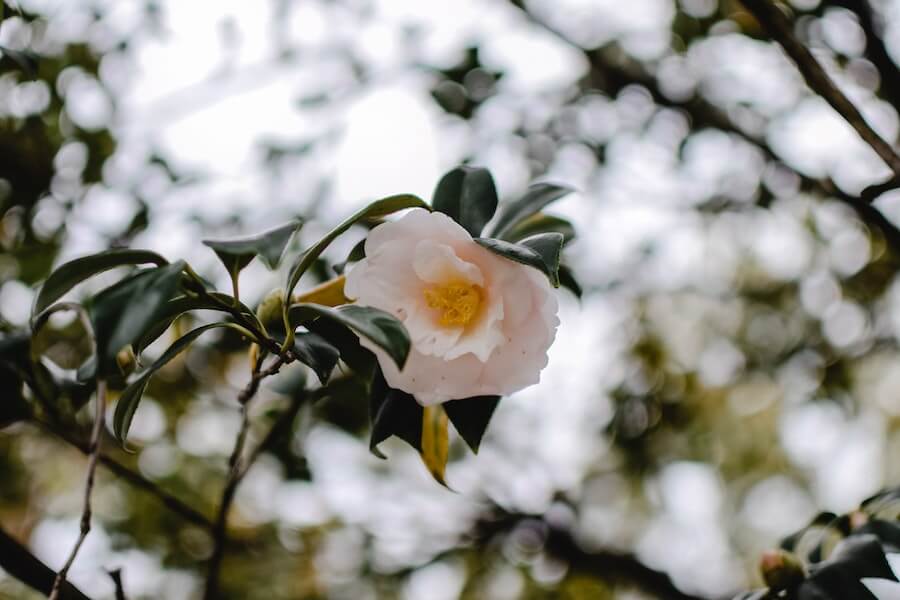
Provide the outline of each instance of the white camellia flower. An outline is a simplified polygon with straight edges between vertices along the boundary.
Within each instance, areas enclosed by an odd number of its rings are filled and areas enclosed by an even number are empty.
[[[890,580],[881,578],[864,578],[860,580],[872,594],[879,600],[900,600],[900,582]],[[896,578],[900,578],[900,554],[896,553],[890,553],[885,556]]]
[[[375,353],[388,385],[413,395],[422,406],[481,395],[506,395],[538,382],[558,326],[558,304],[553,289],[542,272],[497,255],[477,244],[466,230],[443,213],[414,209],[398,220],[379,225],[371,231],[365,243],[366,258],[354,266],[347,275],[344,293],[360,305],[376,307],[391,313],[405,324],[413,345],[406,364],[401,372],[384,352],[362,339],[361,343]]]

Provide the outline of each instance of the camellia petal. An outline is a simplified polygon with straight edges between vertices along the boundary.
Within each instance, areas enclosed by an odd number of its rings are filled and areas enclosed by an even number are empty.
[[[559,323],[557,316],[558,304],[553,290],[544,275],[530,267],[495,255],[475,242],[466,230],[445,215],[415,208],[398,220],[375,227],[365,243],[366,257],[349,270],[344,292],[360,305],[377,307],[397,316],[409,331],[413,346],[405,366],[401,372],[384,352],[362,340],[363,344],[376,354],[388,385],[413,395],[420,404],[430,405],[461,398],[509,394],[538,382]]]

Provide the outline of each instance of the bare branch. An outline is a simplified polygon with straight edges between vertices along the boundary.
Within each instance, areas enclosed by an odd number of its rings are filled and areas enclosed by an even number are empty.
[[[742,2],[781,46],[796,64],[810,88],[830,104],[857,132],[864,141],[875,151],[897,176],[900,176],[900,158],[889,143],[873,130],[856,107],[836,85],[810,52],[793,34],[791,24],[783,12],[769,0],[742,0]]]
[[[51,592],[48,600],[58,600],[62,586],[72,565],[75,560],[80,549],[91,529],[91,519],[92,515],[91,500],[101,444],[101,435],[105,418],[106,396],[106,382],[98,379],[97,384],[95,419],[90,442],[90,448],[84,496],[84,505],[81,519],[79,536],[66,562],[55,578]]]
[[[213,551],[208,565],[204,600],[215,600],[218,596],[218,582],[227,539],[227,518],[238,487],[249,469],[249,464],[244,468],[241,459],[249,427],[248,404],[257,391],[262,380],[267,377],[276,374],[289,359],[283,356],[278,356],[272,365],[264,370],[260,370],[265,354],[261,354],[254,364],[250,381],[238,396],[242,416],[241,427],[233,451],[229,460],[229,476],[222,493],[220,504],[213,528]]]
[[[821,6],[839,6],[847,9],[855,14],[866,38],[865,56],[870,60],[880,74],[880,90],[882,97],[900,111],[900,69],[888,52],[882,37],[882,25],[878,23],[870,0],[828,0]]]
[[[161,489],[154,483],[102,451],[99,456],[100,464],[117,476],[156,497],[167,508],[188,521],[209,530],[213,529],[213,523],[209,518],[174,496]],[[85,454],[90,454],[90,447],[88,443],[77,440],[67,433],[58,430],[48,423],[41,421],[37,422],[46,430]]]

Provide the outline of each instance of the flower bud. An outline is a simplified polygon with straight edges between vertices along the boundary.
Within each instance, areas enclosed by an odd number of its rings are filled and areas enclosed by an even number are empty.
[[[284,307],[285,295],[284,289],[278,288],[268,293],[260,303],[257,309],[256,314],[257,318],[266,326],[272,323],[280,322],[282,317],[282,312]]]
[[[802,564],[793,554],[781,549],[764,551],[760,561],[760,570],[765,583],[774,591],[778,591],[792,589],[799,585],[805,578],[805,572]]]
[[[123,347],[116,355],[116,362],[122,374],[126,376],[133,372],[135,370],[137,362],[132,346],[130,344]]]

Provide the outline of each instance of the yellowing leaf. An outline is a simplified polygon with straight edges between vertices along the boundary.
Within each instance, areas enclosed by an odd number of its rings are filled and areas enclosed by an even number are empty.
[[[421,453],[422,460],[436,481],[448,488],[445,479],[445,472],[448,456],[448,416],[441,405],[424,407],[422,424]]]
[[[351,302],[344,294],[344,288],[345,278],[342,274],[341,276],[323,283],[303,293],[298,295],[293,299],[292,303],[311,303],[334,307]]]

